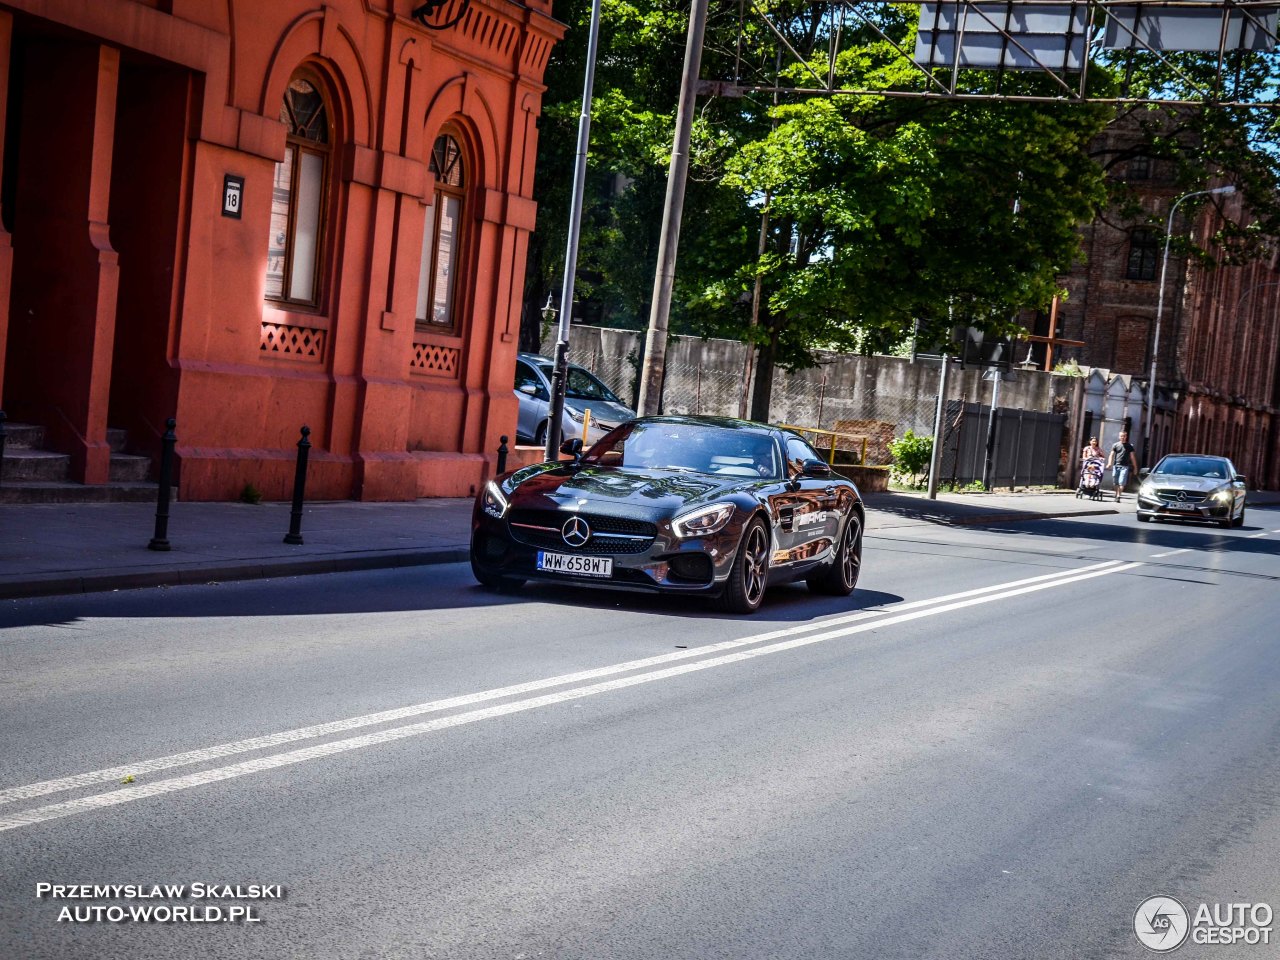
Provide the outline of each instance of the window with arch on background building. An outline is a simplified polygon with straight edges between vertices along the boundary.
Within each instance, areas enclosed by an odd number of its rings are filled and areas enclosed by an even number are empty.
[[[265,293],[268,299],[307,306],[317,306],[319,295],[328,176],[332,153],[329,111],[317,82],[296,74],[286,90],[279,117],[288,129],[285,157],[275,168]]]
[[[1159,245],[1160,235],[1152,228],[1140,227],[1133,230],[1130,235],[1130,245],[1125,279],[1138,280],[1154,280],[1156,275],[1156,267],[1159,257]]]
[[[461,253],[463,214],[465,205],[466,173],[461,147],[455,137],[446,133],[436,138],[432,148],[429,167],[435,178],[434,200],[426,209],[416,317],[418,324],[427,329],[451,332],[456,328],[458,277]]]

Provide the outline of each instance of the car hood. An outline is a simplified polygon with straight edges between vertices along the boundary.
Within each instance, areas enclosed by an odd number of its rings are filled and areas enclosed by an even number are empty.
[[[1211,478],[1197,477],[1173,474],[1152,474],[1147,477],[1147,481],[1153,485],[1164,489],[1185,490],[1189,492],[1209,493],[1225,485],[1229,482],[1219,478]]]
[[[592,421],[601,421],[613,426],[635,418],[637,414],[622,404],[604,400],[584,400],[567,397],[565,401],[566,407],[571,407],[580,411],[585,410],[591,410]]]
[[[718,478],[696,473],[658,469],[626,469],[602,466],[573,467],[569,465],[540,464],[515,472],[504,485],[513,486],[510,495],[512,506],[527,509],[572,509],[610,514],[642,515],[652,519],[670,516],[684,508],[714,501],[718,497],[742,486],[742,478]]]

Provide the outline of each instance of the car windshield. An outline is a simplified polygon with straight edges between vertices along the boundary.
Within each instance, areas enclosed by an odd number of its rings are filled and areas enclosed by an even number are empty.
[[[570,366],[565,391],[566,397],[573,399],[621,403],[620,399],[597,378],[582,367]],[[538,365],[549,381],[553,372],[553,365],[548,362]]]
[[[1217,458],[1182,456],[1165,457],[1157,466],[1154,472],[1160,474],[1228,480],[1228,471],[1225,463]]]
[[[589,463],[643,469],[662,469],[755,479],[777,479],[781,475],[775,442],[770,436],[750,430],[706,424],[662,421],[637,421],[615,430],[592,448],[584,459]]]

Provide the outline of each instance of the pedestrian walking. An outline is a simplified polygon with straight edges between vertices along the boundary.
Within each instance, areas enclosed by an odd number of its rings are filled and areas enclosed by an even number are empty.
[[[1086,460],[1094,458],[1103,458],[1104,454],[1101,448],[1097,437],[1091,437],[1081,453],[1081,459]]]
[[[1137,462],[1134,446],[1128,442],[1128,431],[1121,431],[1117,441],[1111,448],[1107,459],[1106,468],[1111,470],[1115,488],[1115,499],[1118,503],[1122,498],[1122,492],[1127,485],[1131,470],[1137,473]]]

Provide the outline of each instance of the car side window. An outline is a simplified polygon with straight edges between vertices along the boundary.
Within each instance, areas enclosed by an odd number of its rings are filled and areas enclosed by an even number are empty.
[[[803,470],[804,461],[821,459],[810,445],[797,436],[788,436],[786,440],[786,448],[787,470],[788,477],[793,478],[800,476]]]
[[[517,360],[515,374],[514,389],[519,390],[523,386],[529,385],[535,388],[535,395],[540,399],[547,399],[546,392],[541,380],[530,366],[522,361]]]

